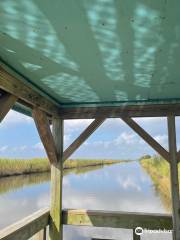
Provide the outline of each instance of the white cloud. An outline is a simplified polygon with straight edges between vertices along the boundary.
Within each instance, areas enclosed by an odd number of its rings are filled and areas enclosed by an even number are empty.
[[[142,118],[135,118],[133,119],[139,123],[143,123],[141,124],[146,123],[151,124],[155,123],[158,124],[156,123],[163,121],[161,120],[166,118],[160,117],[144,117]]]
[[[6,145],[1,147],[0,148],[0,152],[5,152],[8,148],[8,146]]]
[[[13,146],[12,151],[17,152],[22,152],[27,150],[29,148],[25,145],[23,145],[21,146],[14,147]]]
[[[168,136],[166,135],[158,135],[153,138],[159,143],[166,146],[168,145]]]
[[[1,128],[6,127],[6,128],[13,125],[25,123],[28,124],[33,122],[32,118],[17,112],[12,110],[10,110],[10,111],[6,116],[0,125]]]
[[[130,188],[135,190],[139,192],[140,190],[141,192],[141,188],[140,185],[135,182],[135,179],[131,178],[133,177],[128,176],[128,177],[124,179],[125,178],[122,178],[118,177],[117,180],[119,184],[120,184],[123,189],[127,190],[131,189]]]
[[[81,130],[89,125],[93,120],[91,119],[79,119],[75,120],[65,120],[65,130],[69,133]]]
[[[121,143],[130,144],[132,144],[136,142],[136,135],[132,133],[123,132],[121,135],[114,140],[115,144],[118,145]]]
[[[36,143],[33,147],[34,149],[42,151],[44,150],[44,146],[43,146],[42,142],[40,142]]]

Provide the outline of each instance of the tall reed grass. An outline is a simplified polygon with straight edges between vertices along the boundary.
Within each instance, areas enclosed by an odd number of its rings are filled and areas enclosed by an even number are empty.
[[[50,171],[50,165],[48,159],[44,158],[36,158],[32,159],[28,159],[26,160],[20,159],[0,159],[0,177],[25,174],[35,173],[46,172]],[[64,164],[64,169],[79,168],[91,166],[101,165],[108,164],[112,164],[120,162],[121,161],[113,160],[80,160],[76,159],[78,160],[66,160]]]
[[[147,159],[141,159],[140,162],[142,166],[149,175],[154,183],[155,189],[160,195],[161,198],[167,211],[171,212],[171,193],[170,178],[170,174],[169,163],[161,157],[159,156],[155,156]],[[180,172],[180,168],[178,168],[179,173]]]

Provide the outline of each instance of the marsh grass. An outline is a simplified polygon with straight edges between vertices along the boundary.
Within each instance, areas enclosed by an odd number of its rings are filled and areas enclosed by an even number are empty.
[[[166,209],[166,210],[170,212],[171,208],[171,195],[170,176],[170,171],[168,162],[161,157],[159,156],[154,156],[154,157],[146,159],[141,159],[140,161],[141,165],[145,170],[151,178],[154,184],[155,188],[155,190],[159,193],[162,200]],[[178,167],[178,171],[180,172],[180,167]]]
[[[50,171],[50,165],[47,158],[35,158],[33,159],[24,159],[26,160],[20,159],[0,159],[0,177],[1,177],[26,174],[35,173],[39,173],[46,172]],[[64,169],[80,168],[85,167],[101,165],[112,164],[121,162],[122,161],[112,160],[80,160],[76,159],[78,160],[66,160],[64,164]]]

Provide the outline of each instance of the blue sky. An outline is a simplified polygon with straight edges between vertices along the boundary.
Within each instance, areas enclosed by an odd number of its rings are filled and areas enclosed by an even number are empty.
[[[71,158],[84,158],[107,159],[136,159],[145,154],[155,154],[155,152],[134,132],[124,123],[119,119],[107,119],[97,131],[73,154]],[[44,149],[42,145],[33,121],[33,119],[11,110],[0,125],[0,157],[17,158],[23,158],[42,157],[46,156]],[[160,143],[167,149],[167,127],[166,118],[137,118],[136,121],[142,126]],[[64,132],[65,130],[64,142],[65,148],[79,135],[92,120],[66,120]],[[180,134],[178,134],[178,130],[180,127],[180,123],[179,118],[176,119],[177,135],[177,145],[180,146]]]

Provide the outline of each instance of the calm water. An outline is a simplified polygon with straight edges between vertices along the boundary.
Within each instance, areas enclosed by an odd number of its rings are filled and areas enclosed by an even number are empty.
[[[63,208],[80,208],[98,210],[132,211],[141,212],[166,213],[166,208],[163,204],[161,197],[156,190],[150,178],[147,174],[141,167],[138,162],[133,162],[131,163],[122,163],[103,167],[88,168],[66,172],[63,181]],[[39,175],[23,176],[0,179],[0,229],[26,216],[43,207],[49,206],[50,198],[50,193],[49,174],[37,174]],[[103,238],[104,235],[107,238],[127,240],[132,240],[132,234],[129,230],[79,227],[64,226],[64,239],[68,240],[85,239],[89,239],[92,237],[98,237]],[[170,234],[154,234],[150,236],[143,235],[142,239],[171,239]]]

